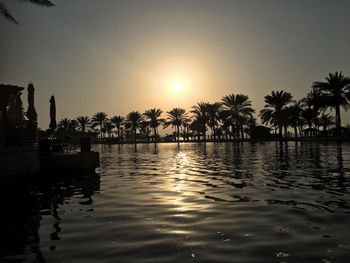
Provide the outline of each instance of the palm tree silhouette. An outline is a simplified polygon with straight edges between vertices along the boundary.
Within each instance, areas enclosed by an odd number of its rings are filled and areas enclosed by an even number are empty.
[[[114,128],[114,126],[110,121],[106,121],[104,124],[104,127],[108,135],[108,138],[110,138]]]
[[[128,125],[133,132],[134,142],[136,145],[136,137],[137,129],[139,129],[143,120],[143,118],[142,114],[137,111],[131,111],[126,117],[126,121],[128,124]]]
[[[298,102],[295,102],[286,109],[288,113],[288,119],[289,123],[294,129],[295,138],[299,137],[298,136],[298,128],[301,124],[302,123],[301,114],[303,109],[301,101],[296,101]]]
[[[1,15],[6,19],[11,22],[16,24],[20,24],[19,23],[2,2],[0,2],[0,15]],[[36,5],[46,7],[51,7],[55,5],[50,1],[48,0],[19,0],[22,2],[27,2]]]
[[[334,119],[334,117],[329,114],[323,113],[318,119],[318,121],[319,125],[323,127],[323,132],[326,136],[327,130],[328,128],[333,126],[335,124]]]
[[[230,117],[231,124],[231,128],[235,138],[238,139],[239,135],[240,130],[243,138],[243,124],[252,116],[255,111],[252,107],[252,104],[247,95],[240,94],[234,95],[236,94],[230,94],[222,98],[223,104],[223,111],[229,119]]]
[[[324,98],[322,97],[320,92],[316,90],[312,90],[312,91],[308,93],[306,97],[301,100],[302,106],[301,118],[303,125],[307,125],[308,128],[311,129],[313,125],[317,127],[318,118],[320,111],[324,111],[326,108]]]
[[[60,120],[57,126],[58,126],[58,129],[62,132],[68,132],[70,128],[70,124],[71,120],[67,118],[64,118]]]
[[[265,96],[265,108],[261,110],[259,116],[260,116],[263,123],[264,124],[269,123],[278,128],[280,136],[282,135],[282,128],[284,125],[285,117],[285,113],[284,111],[291,102],[293,102],[292,97],[292,95],[288,92],[282,90],[280,91],[272,91],[270,95]]]
[[[164,123],[164,119],[161,118],[161,116],[163,112],[161,109],[154,108],[152,109],[146,110],[144,114],[143,115],[145,116],[150,128],[152,128],[154,133],[154,141],[156,144],[158,137],[158,133],[157,131],[159,126]]]
[[[335,108],[335,117],[336,133],[339,135],[341,132],[341,121],[340,110],[341,106],[345,111],[349,108],[350,102],[349,103],[350,95],[350,78],[346,77],[340,72],[335,71],[337,72],[333,73],[329,73],[328,77],[325,78],[326,82],[314,82],[312,86],[313,89],[320,92],[321,96],[323,99],[326,107]]]
[[[124,118],[121,116],[117,116],[119,115],[115,116],[110,119],[111,123],[113,123],[115,127],[117,130],[118,141],[119,139],[120,141],[120,134],[123,122],[124,122]]]
[[[69,132],[71,135],[75,133],[77,130],[78,125],[79,127],[79,122],[77,120],[73,119],[74,120],[70,120],[69,125]]]
[[[98,125],[99,127],[100,133],[100,137],[102,140],[103,136],[103,132],[104,124],[108,119],[107,118],[107,114],[103,112],[98,112],[93,116],[91,121],[92,121],[94,125]]]
[[[201,102],[200,102],[196,105],[191,108],[194,109],[190,112],[194,115],[194,119],[196,119],[192,122],[196,124],[195,126],[197,129],[198,133],[198,137],[200,137],[200,135],[203,135],[205,141],[206,139],[206,126],[208,122],[209,117],[208,116],[208,107],[209,103]]]
[[[245,130],[245,132],[251,137],[249,138],[254,138],[255,136],[254,132],[255,132],[257,126],[257,122],[256,117],[255,119],[252,115],[251,118],[250,116],[248,120],[247,118]]]
[[[177,137],[177,141],[179,142],[180,132],[180,128],[187,119],[187,114],[185,110],[186,109],[178,108],[173,108],[171,111],[167,112],[167,122],[165,123],[165,127],[172,125],[172,127],[175,127],[175,132]]]
[[[80,126],[82,134],[83,132],[84,134],[86,130],[86,126],[89,125],[90,121],[90,118],[87,116],[80,116],[75,119],[78,121],[78,122]]]
[[[208,125],[212,131],[214,140],[215,140],[217,135],[216,133],[219,120],[220,116],[219,115],[222,108],[222,103],[220,102],[217,102],[213,103],[209,103],[207,106],[208,121]]]

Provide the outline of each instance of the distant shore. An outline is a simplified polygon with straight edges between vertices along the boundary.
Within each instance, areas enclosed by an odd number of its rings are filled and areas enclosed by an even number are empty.
[[[206,142],[222,143],[251,142],[253,143],[258,142],[294,142],[292,141],[299,142],[350,142],[350,137],[298,137],[298,138],[268,139],[246,139],[224,140],[215,140],[211,139],[205,140],[191,140],[169,141],[160,141],[155,143],[154,141],[137,141],[136,143],[131,141],[126,141],[120,142],[113,140],[107,140],[103,141],[95,140],[91,143],[96,144],[116,145],[127,144],[162,144],[185,143],[208,143]]]

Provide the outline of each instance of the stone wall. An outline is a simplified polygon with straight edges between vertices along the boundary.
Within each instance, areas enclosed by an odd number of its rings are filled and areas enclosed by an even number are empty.
[[[32,145],[24,146],[6,146],[0,145],[0,176],[12,176],[17,175],[28,176],[33,175],[39,172],[40,165],[39,164],[39,155],[37,147]]]

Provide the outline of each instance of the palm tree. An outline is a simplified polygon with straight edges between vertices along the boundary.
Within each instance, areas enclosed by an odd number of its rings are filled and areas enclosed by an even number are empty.
[[[295,138],[299,137],[298,136],[298,128],[300,125],[302,121],[301,116],[302,110],[303,110],[301,101],[297,101],[299,102],[295,102],[286,109],[288,111],[288,115],[289,119],[288,118],[289,123],[294,129]]]
[[[190,129],[190,119],[188,119],[186,118],[183,123],[183,125],[182,123],[183,131],[182,135],[185,140],[189,140],[190,136],[191,136]]]
[[[152,109],[146,110],[144,114],[143,114],[145,117],[151,129],[152,127],[154,134],[154,142],[156,143],[158,137],[157,132],[158,127],[162,124],[164,123],[164,119],[160,118],[163,112],[161,109],[157,109],[156,108]]]
[[[140,129],[139,127],[141,138],[143,141],[145,138],[148,143],[149,141],[149,137],[151,136],[149,136],[151,132],[151,128],[149,126],[149,122],[144,120],[142,120],[140,124]]]
[[[108,138],[110,138],[113,130],[114,129],[114,125],[109,121],[106,121],[104,124],[104,128],[105,128],[107,135],[108,133]]]
[[[326,136],[327,130],[328,128],[333,126],[335,122],[334,121],[334,117],[329,114],[327,114],[323,113],[318,119],[318,123],[323,127],[323,131],[322,131]]]
[[[254,133],[257,126],[257,122],[256,117],[255,119],[252,115],[247,121],[245,131],[250,137],[250,138],[254,138]]]
[[[99,126],[100,134],[100,138],[104,137],[103,136],[103,128],[104,124],[107,120],[107,114],[103,112],[98,112],[92,117],[92,121],[94,125],[98,125]]]
[[[180,128],[187,119],[187,114],[185,110],[186,109],[178,108],[173,108],[171,111],[167,112],[167,122],[165,123],[165,127],[172,125],[172,127],[175,127],[175,132],[177,137],[177,141],[179,142],[180,130]]]
[[[209,103],[201,102],[200,102],[196,105],[191,108],[193,109],[191,112],[194,116],[198,134],[198,138],[200,138],[200,134],[204,136],[204,140],[206,140],[206,126],[208,122],[208,107]]]
[[[74,120],[70,120],[69,125],[69,133],[74,134],[77,130],[78,125],[79,127],[79,122],[77,120],[73,119]]]
[[[1,15],[6,19],[11,22],[16,24],[20,24],[19,23],[10,12],[5,5],[1,2],[0,3],[0,15]],[[50,1],[48,0],[21,0],[21,2],[27,2],[36,5],[46,7],[51,7],[55,5]]]
[[[312,88],[317,91],[319,91],[324,99],[325,105],[330,108],[335,108],[335,121],[337,135],[341,133],[341,121],[340,110],[341,106],[345,111],[349,108],[350,104],[349,100],[350,98],[350,78],[346,77],[340,72],[333,73],[329,73],[328,77],[325,78],[326,82],[314,82]]]
[[[317,126],[318,117],[320,113],[320,112],[325,110],[325,102],[319,91],[315,89],[308,93],[306,97],[301,100],[302,109],[301,116],[301,126],[307,125],[307,126],[310,130],[313,126]]]
[[[208,125],[212,131],[214,140],[215,140],[217,135],[216,132],[220,116],[219,115],[222,108],[222,103],[220,102],[216,102],[212,104],[210,102],[207,106],[208,120]]]
[[[282,129],[284,125],[285,127],[285,119],[286,114],[284,111],[293,100],[292,99],[292,95],[288,92],[282,90],[280,91],[272,91],[270,95],[265,96],[265,103],[266,103],[263,110],[261,110],[259,115],[261,119],[263,124],[265,124],[269,123],[275,127],[279,129],[279,133],[281,137],[282,133]]]
[[[129,128],[133,131],[134,138],[134,142],[136,145],[136,137],[137,129],[139,129],[141,124],[143,120],[143,118],[142,114],[137,111],[131,111],[126,117],[126,121],[128,124]]]
[[[229,112],[221,110],[219,113],[219,123],[221,123],[221,127],[220,125],[219,130],[220,137],[219,137],[221,140],[221,134],[222,136],[224,131],[225,137],[225,138],[227,141],[229,136],[231,140],[231,138],[232,134],[230,130],[230,126],[231,128],[233,124],[229,115],[230,115]]]
[[[75,119],[78,121],[78,122],[80,126],[82,133],[85,133],[86,128],[87,124],[88,126],[90,122],[90,118],[87,116],[80,116]]]
[[[312,108],[308,107],[306,108],[304,108],[301,113],[301,118],[304,123],[305,124],[307,125],[310,130],[314,124],[315,125],[316,124],[319,113],[319,112]]]
[[[120,141],[120,133],[124,119],[122,116],[113,116],[110,120],[114,125],[117,130],[118,141],[119,139]]]
[[[243,139],[243,124],[252,116],[255,111],[252,107],[252,104],[247,95],[240,94],[234,95],[236,94],[230,94],[222,98],[223,104],[223,112],[230,118],[231,124],[232,133],[234,134],[234,137],[238,139],[239,135],[240,130]]]
[[[199,118],[193,118],[190,123],[189,125],[189,129],[192,131],[192,135],[198,138],[196,139],[199,141],[201,136],[203,135],[203,129],[205,129],[205,125],[203,128],[203,121]]]
[[[58,130],[62,132],[68,132],[70,127],[70,124],[71,120],[67,118],[64,118],[60,120],[57,126],[58,126]]]

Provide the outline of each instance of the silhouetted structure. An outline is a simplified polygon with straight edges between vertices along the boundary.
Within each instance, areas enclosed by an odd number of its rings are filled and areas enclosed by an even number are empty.
[[[21,143],[19,142],[14,142],[21,139],[18,133],[19,129],[23,129],[25,124],[24,121],[24,117],[21,98],[20,97],[24,88],[19,86],[11,85],[0,85],[0,138],[7,143],[11,144],[12,143]]]
[[[55,131],[57,127],[56,116],[56,108],[55,97],[53,96],[51,96],[50,101],[50,122],[49,126],[53,133]]]
[[[271,139],[273,138],[273,134],[272,136],[271,131],[272,129],[268,127],[260,125],[257,126],[251,129],[251,135],[250,135],[252,139]]]
[[[28,107],[26,115],[28,119],[28,128],[30,133],[33,140],[34,141],[36,141],[37,121],[37,115],[34,104],[34,93],[35,89],[33,85],[34,84],[29,84],[27,89],[28,91]]]

